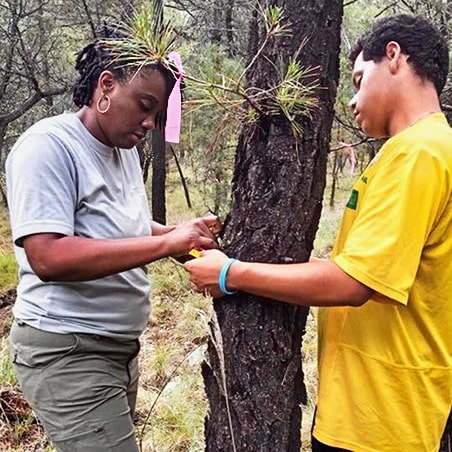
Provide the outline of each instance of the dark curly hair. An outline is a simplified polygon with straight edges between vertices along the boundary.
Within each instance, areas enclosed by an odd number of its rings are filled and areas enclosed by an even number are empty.
[[[447,42],[438,29],[423,16],[417,15],[401,14],[383,18],[377,21],[370,30],[361,36],[350,53],[349,58],[353,65],[358,55],[362,52],[364,61],[372,60],[377,63],[385,56],[386,47],[389,42],[394,41],[399,44],[403,53],[408,56],[408,61],[415,72],[421,79],[432,81],[439,96],[446,82],[449,68],[449,56]]]
[[[136,68],[131,65],[126,66],[122,63],[117,63],[115,53],[102,41],[106,38],[119,38],[123,36],[120,32],[113,28],[108,26],[104,26],[97,38],[87,45],[78,53],[75,67],[80,75],[79,79],[75,85],[73,91],[73,100],[76,106],[80,108],[85,105],[90,106],[92,102],[93,95],[96,88],[100,74],[105,70],[110,70],[120,82],[125,81],[132,77],[136,72]],[[174,86],[176,80],[175,71],[172,71],[160,63],[156,62],[144,67],[146,68],[156,70],[160,72],[163,76],[165,81],[167,98],[168,98]],[[166,121],[165,115],[156,119],[156,127],[162,127]]]

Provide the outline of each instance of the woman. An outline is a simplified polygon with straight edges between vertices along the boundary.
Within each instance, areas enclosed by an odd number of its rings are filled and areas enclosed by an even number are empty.
[[[146,326],[150,310],[149,296],[150,285],[145,265],[163,257],[184,255],[193,248],[202,249],[216,248],[215,232],[221,227],[215,217],[201,218],[177,227],[164,226],[151,221],[137,153],[135,146],[156,125],[163,126],[168,98],[175,81],[174,71],[157,61],[139,68],[119,63],[106,39],[97,39],[79,52],[76,67],[80,74],[73,98],[80,111],[45,119],[34,125],[21,136],[10,153],[6,167],[11,224],[20,276],[10,338],[13,362],[23,391],[58,451],[137,451],[132,418],[136,398],[138,375],[137,366],[138,338]]]

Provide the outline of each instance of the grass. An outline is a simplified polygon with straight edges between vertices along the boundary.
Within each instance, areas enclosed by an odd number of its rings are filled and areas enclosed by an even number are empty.
[[[9,220],[6,207],[0,206],[0,290],[5,291],[11,290],[13,288],[17,285],[17,265],[13,253],[13,249],[10,237],[11,235],[9,224]]]
[[[203,423],[207,408],[200,368],[204,355],[207,333],[205,318],[209,316],[211,307],[210,300],[189,290],[188,277],[182,267],[170,259],[165,259],[150,266],[151,278],[153,282],[153,310],[150,323],[142,338],[143,349],[140,357],[141,385],[137,406],[137,410],[140,415],[137,425],[137,433],[143,447],[143,451],[196,451],[203,450]]]
[[[17,284],[17,266],[16,261],[13,254],[0,251],[0,287],[4,290],[10,290],[14,288]]]
[[[136,415],[137,436],[142,452],[196,452],[204,450],[204,420],[208,406],[204,390],[200,367],[206,347],[208,333],[206,324],[211,312],[211,300],[190,290],[187,275],[180,265],[167,258],[148,266],[153,284],[152,313],[148,326],[141,339],[140,368],[141,376]],[[0,405],[0,450],[7,452],[25,452],[35,450],[49,452],[53,450],[32,413],[24,411],[23,416],[12,421],[7,419]],[[317,369],[317,345],[315,329],[316,311],[311,309],[302,348],[303,366],[308,395],[307,405],[302,407],[303,419],[301,430],[304,451],[310,450],[310,430],[316,395]],[[325,257],[330,251],[344,205],[348,196],[350,184],[347,178],[336,191],[337,204],[334,209],[325,205],[316,241],[314,254]],[[181,187],[177,182],[177,176],[170,175],[168,182],[170,188],[167,201],[168,207],[168,223],[177,223],[208,212],[195,191],[191,190],[192,203],[196,206],[192,211],[187,210]],[[5,292],[16,285],[16,267],[12,252],[6,213],[2,209],[0,220],[1,228],[0,257],[0,292]],[[18,386],[9,360],[6,333],[0,342],[0,391],[18,391]]]
[[[0,339],[0,379],[2,387],[7,387],[14,388],[18,385],[16,376],[10,359],[9,352],[8,338],[5,336]]]

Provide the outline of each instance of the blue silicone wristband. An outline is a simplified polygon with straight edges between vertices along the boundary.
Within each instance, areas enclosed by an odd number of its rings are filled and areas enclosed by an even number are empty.
[[[236,293],[238,291],[229,291],[226,286],[226,277],[230,267],[233,263],[237,261],[238,260],[234,258],[230,258],[223,266],[220,272],[219,277],[218,284],[220,289],[224,294],[231,295]]]

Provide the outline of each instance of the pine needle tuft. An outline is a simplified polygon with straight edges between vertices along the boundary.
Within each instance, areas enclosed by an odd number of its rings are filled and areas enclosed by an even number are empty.
[[[124,24],[118,25],[117,28],[121,36],[113,38],[102,38],[101,43],[110,48],[117,62],[126,66],[136,67],[138,70],[145,66],[158,63],[172,69],[172,65],[168,57],[169,53],[173,51],[176,47],[176,41],[177,35],[174,29],[169,22],[163,22],[163,6],[162,2],[149,1],[141,6],[140,10],[135,10],[129,19]]]

